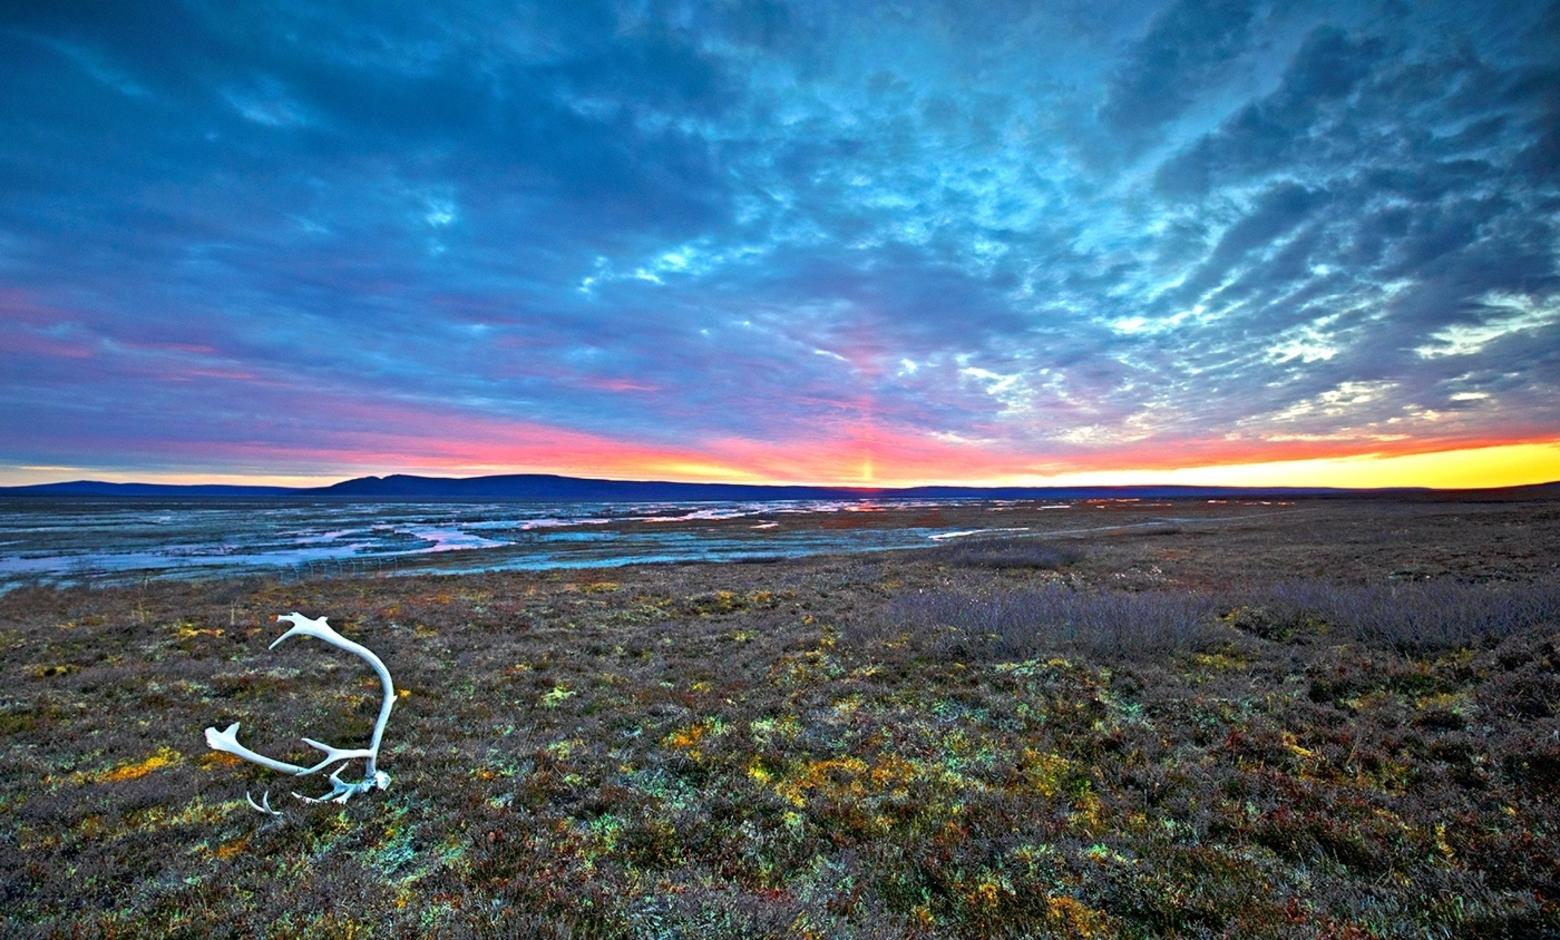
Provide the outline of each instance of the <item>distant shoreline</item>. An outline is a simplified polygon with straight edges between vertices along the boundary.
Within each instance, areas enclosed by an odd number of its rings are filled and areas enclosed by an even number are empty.
[[[953,500],[1258,498],[1266,497],[1478,494],[1515,497],[1560,494],[1560,481],[1511,487],[1444,489],[1424,487],[1359,488],[1271,486],[1259,487],[1180,485],[1064,486],[984,486],[940,485],[882,488],[780,484],[701,483],[670,481],[630,481],[541,474],[518,474],[457,478],[397,475],[359,477],[320,487],[249,486],[222,484],[162,484],[81,480],[0,488],[0,497],[140,497],[192,499],[261,499],[434,500],[629,502],[666,500],[688,502],[820,500]]]

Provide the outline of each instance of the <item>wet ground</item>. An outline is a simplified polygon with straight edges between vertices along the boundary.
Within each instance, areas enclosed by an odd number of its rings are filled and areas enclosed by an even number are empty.
[[[934,502],[815,501],[634,504],[486,502],[479,503],[238,500],[56,499],[14,498],[0,501],[0,591],[21,583],[96,584],[128,583],[147,578],[184,578],[263,573],[305,577],[323,573],[500,570],[597,567],[649,562],[736,560],[911,548],[990,534],[1022,535],[1051,533],[1073,536],[1133,527],[1146,530],[1184,524],[1213,524],[1296,507],[1273,501],[980,501]]]

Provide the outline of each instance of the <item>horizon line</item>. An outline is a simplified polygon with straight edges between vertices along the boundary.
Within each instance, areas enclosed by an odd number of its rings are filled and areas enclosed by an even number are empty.
[[[744,466],[707,465],[696,471],[651,460],[639,464],[615,462],[596,470],[590,461],[564,461],[548,466],[421,462],[416,458],[386,463],[399,469],[365,472],[359,465],[316,468],[199,466],[188,470],[167,466],[86,465],[0,462],[0,487],[46,486],[72,482],[130,483],[176,486],[237,486],[312,489],[370,476],[417,476],[451,479],[527,474],[628,482],[830,487],[835,489],[882,490],[925,486],[1012,487],[1227,486],[1249,488],[1372,489],[1415,488],[1448,490],[1492,489],[1560,482],[1560,437],[1528,441],[1408,453],[1381,452],[1272,461],[1214,462],[1189,466],[1056,469],[976,475],[975,479],[951,481],[935,475],[938,470],[912,461],[899,467],[879,461],[873,474],[835,480],[764,478]]]
[[[638,485],[668,485],[694,487],[731,487],[773,489],[801,488],[841,491],[866,495],[891,494],[924,489],[1009,490],[1124,490],[1149,489],[1198,490],[1244,490],[1254,492],[1298,491],[1299,496],[1308,492],[1355,493],[1411,492],[1426,493],[1475,492],[1560,486],[1560,477],[1541,479],[1532,482],[1450,486],[1411,484],[1366,486],[1285,484],[1257,484],[1154,482],[1098,483],[980,483],[962,482],[914,483],[890,486],[837,483],[726,481],[581,476],[547,471],[520,471],[468,476],[446,476],[399,472],[359,475],[311,485],[263,483],[193,482],[168,483],[151,480],[114,480],[82,478],[23,484],[0,484],[0,495],[23,495],[11,491],[78,485],[129,487],[141,486],[186,489],[212,487],[303,492],[330,489],[338,485],[363,480],[383,480],[399,477],[446,482],[462,482],[513,477],[543,477],[570,481]],[[447,497],[425,496],[430,499]]]

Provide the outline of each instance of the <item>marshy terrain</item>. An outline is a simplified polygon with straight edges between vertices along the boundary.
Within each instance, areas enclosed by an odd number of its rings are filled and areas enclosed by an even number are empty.
[[[928,549],[752,562],[450,575],[165,581],[102,589],[24,587],[0,597],[0,904],[8,936],[1063,937],[1521,937],[1560,931],[1560,502],[1358,498],[1262,507],[1198,504],[1091,510],[1100,522],[1060,523],[1037,507],[949,509],[920,525],[1018,529],[950,539]],[[392,787],[342,804],[303,805],[285,794],[323,790],[205,749],[202,728],[238,722],[257,751],[305,759],[304,735],[347,747],[367,736],[380,698],[377,680],[359,663],[309,640],[266,651],[289,610],[320,617],[384,657],[401,691],[380,758]],[[277,820],[250,811],[245,790],[286,810]],[[868,514],[830,524],[894,525],[894,511]]]

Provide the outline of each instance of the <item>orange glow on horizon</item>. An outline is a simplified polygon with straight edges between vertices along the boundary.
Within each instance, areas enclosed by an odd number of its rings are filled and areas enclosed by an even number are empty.
[[[1523,443],[1408,454],[1362,455],[1167,469],[1098,471],[1059,475],[1048,481],[1068,485],[1104,485],[1161,484],[1250,486],[1257,487],[1332,487],[1365,489],[1395,487],[1425,487],[1439,489],[1470,489],[1507,487],[1560,481],[1560,440],[1542,443]]]
[[[935,441],[883,441],[865,453],[825,443],[802,448],[732,441],[717,442],[710,454],[636,447],[579,436],[565,444],[540,448],[494,445],[480,448],[479,461],[459,460],[452,442],[444,459],[410,457],[391,448],[333,454],[327,451],[269,453],[277,465],[296,466],[306,462],[333,467],[331,471],[281,473],[235,472],[232,466],[213,471],[28,465],[0,466],[0,481],[9,486],[83,479],[123,482],[320,486],[357,476],[396,473],[448,476],[475,476],[509,473],[542,473],[630,480],[681,480],[691,482],[784,483],[886,488],[933,484],[985,486],[1118,486],[1143,484],[1371,488],[1385,487],[1488,488],[1560,481],[1560,439],[1461,447],[1407,453],[1298,455],[1292,458],[1257,455],[1243,461],[1220,450],[1202,454],[1189,447],[1183,455],[1205,460],[1178,466],[1122,454],[1111,467],[1102,453],[1067,468]],[[244,454],[243,464],[258,464],[265,454]]]

